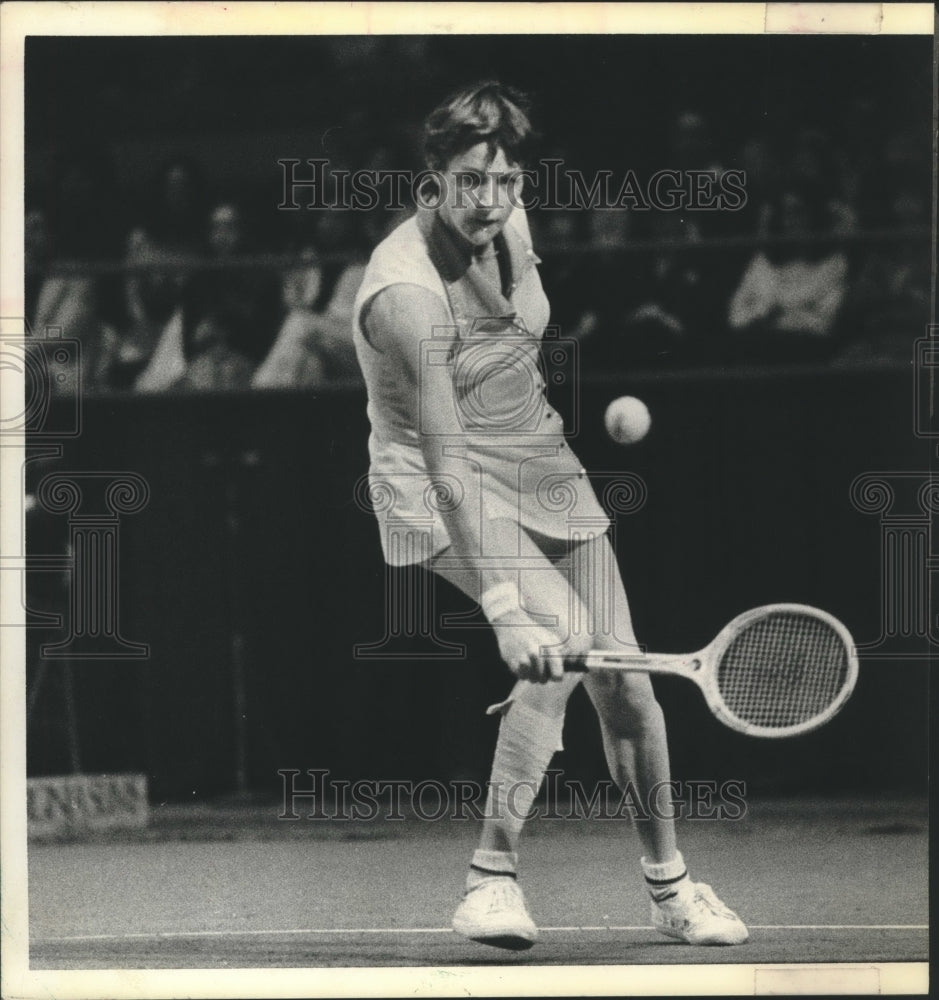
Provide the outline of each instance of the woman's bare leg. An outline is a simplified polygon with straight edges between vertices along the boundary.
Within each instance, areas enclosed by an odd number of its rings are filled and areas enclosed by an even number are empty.
[[[517,681],[502,706],[503,713],[490,782],[490,792],[479,845],[485,851],[516,852],[524,821],[552,756],[560,747],[560,737],[567,700],[581,678],[573,673],[562,680],[541,684],[523,680]],[[545,616],[545,624],[558,634],[559,644],[569,633],[568,617],[571,597],[568,581],[525,533],[513,521],[495,522],[490,537],[499,550],[524,558],[529,565],[540,560],[543,564],[537,569],[527,569],[519,574],[523,606],[529,614]],[[479,601],[479,575],[474,569],[438,562],[433,567],[435,572],[462,590],[474,601]]]
[[[676,857],[675,823],[664,808],[659,808],[655,790],[670,781],[670,766],[664,717],[647,674],[612,672],[589,674],[583,682],[599,716],[606,758],[612,778],[623,791],[630,784],[638,794],[640,807],[636,827],[646,855],[652,862],[664,862]],[[593,648],[637,652],[638,644],[634,635],[627,598],[609,538],[603,535],[584,542],[571,555],[571,583],[587,610],[587,620],[583,625],[590,637],[589,643]]]

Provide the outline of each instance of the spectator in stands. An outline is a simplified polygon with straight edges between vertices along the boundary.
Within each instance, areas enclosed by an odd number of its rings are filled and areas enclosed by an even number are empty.
[[[183,294],[182,342],[186,363],[185,373],[172,385],[176,389],[202,391],[249,388],[254,369],[270,345],[280,317],[279,288],[276,278],[264,269],[239,265],[236,258],[253,248],[242,210],[230,202],[217,205],[210,215],[207,240],[211,255],[230,266],[209,269],[194,276]]]
[[[140,327],[133,331],[122,343],[120,352],[122,382],[127,373],[137,373],[132,385],[136,391],[147,393],[164,391],[185,374],[186,363],[183,342],[183,309],[181,304],[176,304],[170,317],[158,332],[154,345],[139,337]]]
[[[532,212],[528,219],[532,232],[532,244],[544,258],[540,266],[542,281],[553,304],[551,326],[557,327],[561,337],[583,341],[592,338],[587,354],[591,354],[599,324],[599,307],[591,293],[597,283],[591,280],[595,262],[581,254],[568,252],[570,247],[585,243],[589,230],[588,213],[576,209],[560,210],[552,209],[539,212]]]
[[[26,315],[32,319],[36,313],[36,306],[51,251],[51,241],[47,216],[45,211],[38,207],[27,208],[24,218],[24,252],[25,280],[24,295]]]
[[[609,363],[625,365],[671,363],[678,359],[711,355],[724,325],[724,311],[738,271],[731,254],[724,251],[705,253],[694,248],[704,240],[739,234],[741,222],[734,212],[697,208],[693,202],[682,209],[655,208],[635,216],[634,237],[662,245],[650,253],[622,259],[619,280],[606,282],[608,287],[619,287],[623,293],[609,324]],[[690,170],[703,178],[710,199],[720,194],[720,178],[727,167],[727,157],[707,118],[695,110],[688,109],[677,113],[668,132],[667,143],[649,176],[657,169],[673,171],[681,178],[681,187],[690,201]]]
[[[128,385],[136,378],[135,387],[141,391],[160,391],[180,377],[185,366],[182,345],[182,300],[187,281],[187,271],[179,266],[188,258],[201,256],[207,251],[203,173],[195,163],[187,159],[169,161],[160,170],[143,220],[129,235],[126,250],[127,264],[142,268],[130,274],[125,286],[130,322],[121,344],[119,378]]]
[[[668,163],[662,165],[672,169],[679,170],[692,169],[721,171],[724,158],[709,122],[701,113],[693,109],[687,109],[678,113],[673,120],[668,135]]]
[[[680,248],[681,243],[692,246],[703,238],[697,220],[685,214],[657,213],[647,220],[649,239],[662,242],[662,248],[641,257],[631,256],[624,263],[627,269],[637,270],[641,276],[638,297],[624,300],[611,333],[613,338],[611,362],[626,365],[667,361],[684,352],[690,339],[698,337],[702,317],[702,296],[704,284],[700,254],[686,254]]]
[[[846,181],[847,167],[842,150],[819,129],[806,128],[800,131],[796,137],[784,171],[790,182],[797,189],[810,190],[816,193],[816,197],[824,199],[827,216],[827,229],[834,235],[846,235],[855,232],[858,227],[857,209],[848,197]]]
[[[288,312],[270,352],[255,373],[252,384],[260,388],[293,388],[314,387],[336,379],[360,377],[353,346],[351,320],[354,300],[364,273],[366,257],[358,219],[351,212],[333,210],[323,212],[318,221],[314,235],[314,245],[305,248],[311,262],[307,267],[290,272],[284,281],[283,300]]]
[[[844,250],[823,237],[832,235],[833,222],[829,204],[824,192],[804,182],[799,186],[789,184],[773,203],[770,219],[770,237],[783,240],[758,251],[752,258],[730,302],[728,316],[729,326],[736,335],[735,348],[747,355],[773,356],[779,353],[791,355],[794,348],[804,355],[828,354],[847,289],[848,261]]]
[[[745,177],[746,202],[741,207],[733,212],[733,226],[735,235],[766,236],[769,226],[770,203],[774,192],[778,187],[779,159],[772,144],[764,134],[752,134],[743,139],[731,163],[732,168],[742,170]]]
[[[629,209],[620,207],[594,208],[589,212],[588,219],[589,240],[592,246],[613,249],[621,247],[630,238],[631,222],[632,217]]]
[[[39,334],[47,328],[58,328],[62,337],[80,341],[80,366],[52,384],[53,392],[69,394],[106,390],[119,338],[113,325],[117,314],[112,282],[92,271],[75,270],[83,261],[91,263],[114,255],[118,225],[118,207],[115,200],[116,184],[105,157],[96,149],[73,149],[57,170],[48,210],[33,211],[27,231],[28,264],[69,267],[58,272],[42,273],[30,280],[28,289],[34,310],[30,317],[31,328]]]
[[[399,225],[414,213],[414,206],[407,197],[383,198],[375,208],[364,214],[362,225],[365,244],[369,252]],[[406,144],[403,136],[398,136],[394,139],[381,140],[370,151],[365,160],[365,170],[374,171],[377,179],[387,176],[394,176],[388,172],[407,170],[413,159],[404,148]],[[399,195],[403,193],[399,190],[394,193]]]
[[[930,255],[929,236],[877,242],[867,248],[860,259],[857,277],[852,283],[845,306],[845,325],[852,341],[839,356],[838,361],[899,359],[908,362],[912,355],[912,340],[923,335],[930,318]],[[886,209],[874,213],[864,221],[870,228],[900,231],[929,226],[928,173],[918,180],[902,176],[887,185],[893,192]]]

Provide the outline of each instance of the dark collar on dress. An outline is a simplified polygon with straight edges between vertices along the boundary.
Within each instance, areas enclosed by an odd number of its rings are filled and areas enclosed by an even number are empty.
[[[490,300],[494,315],[503,315],[515,312],[509,300],[528,269],[540,261],[511,226],[506,225],[496,239],[497,246],[507,251],[510,267],[510,274],[508,296],[503,296],[482,281],[478,269],[473,268],[474,258],[472,246],[444,223],[438,211],[424,208],[417,208],[417,224],[426,242],[430,259],[445,282],[450,286],[464,280],[472,286],[477,295],[486,300]]]

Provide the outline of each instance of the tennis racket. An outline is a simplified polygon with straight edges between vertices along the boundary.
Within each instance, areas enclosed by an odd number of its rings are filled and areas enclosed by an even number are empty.
[[[710,709],[719,720],[732,729],[750,736],[776,738],[806,733],[827,723],[843,706],[854,689],[859,669],[853,640],[844,625],[824,611],[797,604],[774,604],[747,611],[732,620],[704,650],[691,654],[639,654],[593,651],[567,661],[564,669],[574,671],[617,670],[675,675],[692,680],[699,686]]]

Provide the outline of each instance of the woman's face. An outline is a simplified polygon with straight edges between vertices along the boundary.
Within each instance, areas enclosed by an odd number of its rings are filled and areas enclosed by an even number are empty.
[[[182,214],[192,210],[195,200],[195,181],[188,168],[181,164],[174,164],[168,169],[163,182],[163,202],[166,209],[174,213]]]
[[[811,232],[812,228],[812,222],[808,206],[802,197],[794,193],[789,192],[783,195],[780,205],[780,230],[782,235],[794,237],[803,236]]]
[[[520,203],[522,176],[522,167],[509,161],[500,148],[490,161],[490,149],[484,141],[466,150],[455,155],[442,173],[446,186],[446,196],[440,208],[441,215],[446,223],[474,246],[485,246],[502,230],[515,205]]]

